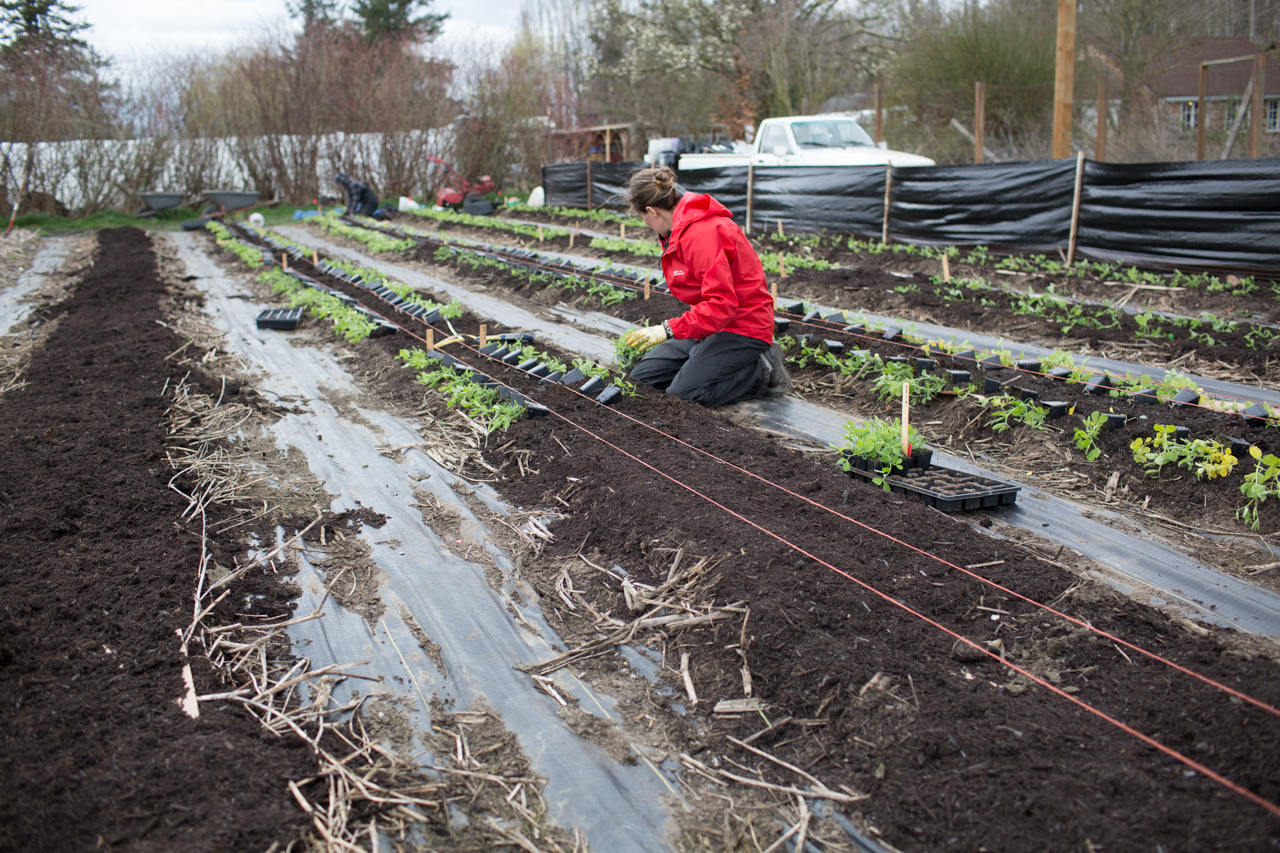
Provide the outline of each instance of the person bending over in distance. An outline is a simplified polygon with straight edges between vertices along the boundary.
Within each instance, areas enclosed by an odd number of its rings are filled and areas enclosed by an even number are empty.
[[[378,197],[368,185],[362,182],[354,180],[344,173],[339,172],[333,181],[345,188],[347,195],[347,212],[353,215],[358,215],[380,218],[376,216],[380,202]]]
[[[660,236],[664,249],[661,259],[663,275],[672,295],[691,307],[685,313],[656,325],[632,331],[625,342],[645,352],[629,375],[666,393],[712,407],[752,398],[784,396],[792,385],[779,348],[773,341],[774,302],[767,287],[761,260],[726,208],[709,195],[683,193],[677,188],[675,172],[666,166],[642,169],[631,177],[626,196],[630,209]]]

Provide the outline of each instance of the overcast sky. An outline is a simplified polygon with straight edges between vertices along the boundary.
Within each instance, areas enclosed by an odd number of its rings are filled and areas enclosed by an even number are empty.
[[[285,0],[73,0],[83,8],[79,16],[93,27],[84,36],[96,50],[118,62],[118,71],[127,74],[128,66],[156,53],[219,52],[235,44],[252,40],[264,30],[289,25]],[[430,11],[450,13],[444,32],[443,45],[446,51],[451,44],[479,40],[492,43],[505,43],[514,35],[522,0],[435,0]]]

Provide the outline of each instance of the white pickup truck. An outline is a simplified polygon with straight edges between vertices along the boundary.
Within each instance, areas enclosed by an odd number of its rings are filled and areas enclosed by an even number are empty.
[[[755,135],[754,147],[742,142],[734,142],[734,152],[685,154],[679,158],[679,170],[753,165],[758,166],[858,166],[891,164],[895,166],[934,166],[935,161],[918,155],[880,148],[855,120],[846,116],[818,115],[773,118],[762,121]]]

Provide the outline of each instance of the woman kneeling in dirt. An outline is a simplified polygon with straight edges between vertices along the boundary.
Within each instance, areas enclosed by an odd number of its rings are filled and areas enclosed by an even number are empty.
[[[631,371],[631,377],[679,397],[710,407],[757,397],[785,395],[792,383],[784,367],[780,349],[773,343],[774,303],[765,282],[761,261],[726,207],[710,196],[679,191],[674,171],[665,166],[640,170],[630,180],[626,197],[632,211],[659,235],[664,247],[661,261],[664,278],[673,296],[691,307],[678,317],[629,333],[626,343],[647,352]]]

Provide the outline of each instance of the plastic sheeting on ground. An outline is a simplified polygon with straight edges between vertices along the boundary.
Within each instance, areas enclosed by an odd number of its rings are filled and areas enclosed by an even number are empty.
[[[1280,270],[1280,158],[1148,164],[1110,164],[1085,161],[1076,253],[1080,257],[1214,270]],[[1029,162],[892,169],[889,235],[899,241],[926,244],[985,245],[1008,250],[1054,252],[1068,248],[1076,168],[1072,159]],[[880,166],[860,167],[762,167],[751,170],[752,231],[772,230],[780,220],[788,231],[830,231],[879,237],[885,220],[885,169]],[[591,163],[591,202],[588,206],[587,163],[568,163],[543,168],[548,204],[595,208],[622,194],[628,176],[643,163]],[[688,170],[680,173],[680,185],[688,191],[713,194],[745,225],[748,205],[748,170],[746,166]]]

